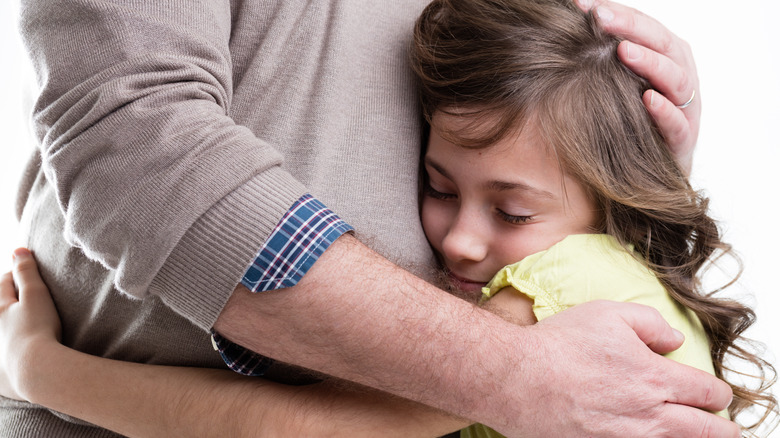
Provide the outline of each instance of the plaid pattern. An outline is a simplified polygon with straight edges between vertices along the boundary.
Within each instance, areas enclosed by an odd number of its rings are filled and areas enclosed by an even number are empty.
[[[317,200],[307,193],[296,201],[280,221],[254,259],[240,282],[254,293],[294,286],[305,274],[330,245],[339,237],[354,229]],[[274,361],[233,343],[212,330],[212,339],[213,345],[231,370],[248,376],[261,376]]]
[[[341,235],[354,229],[308,193],[300,198],[288,211],[271,234],[244,275],[241,283],[253,292],[258,292],[294,286],[329,246]]]
[[[228,340],[212,329],[212,344],[215,350],[218,351],[223,360],[230,369],[238,373],[249,376],[262,376],[273,363],[273,359],[258,354]]]

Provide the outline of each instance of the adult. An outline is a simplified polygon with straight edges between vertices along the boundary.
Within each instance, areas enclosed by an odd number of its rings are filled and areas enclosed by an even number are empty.
[[[210,329],[263,355],[380,389],[482,422],[510,435],[529,429],[542,436],[651,435],[670,429],[681,436],[717,436],[709,414],[688,405],[720,410],[730,397],[723,383],[654,355],[644,343],[663,350],[675,343],[666,326],[646,312],[626,309],[582,327],[575,310],[532,329],[518,328],[447,294],[391,263],[396,262],[424,278],[434,262],[418,224],[415,196],[421,127],[405,55],[412,23],[425,1],[375,2],[341,1],[314,2],[110,1],[22,1],[22,31],[42,88],[34,114],[41,149],[22,182],[22,221],[63,320],[64,344],[97,355],[135,362],[223,367],[208,341]],[[619,53],[628,65],[651,81],[667,98],[649,91],[645,100],[683,162],[689,163],[698,128],[699,99],[682,111],[674,107],[688,100],[698,84],[688,48],[651,18],[609,2],[598,10],[607,26],[646,47],[624,42]],[[263,250],[284,247],[299,234],[276,230],[293,205],[311,205],[307,191],[339,214],[372,249],[345,234],[343,222],[325,220],[312,248],[277,276]],[[16,436],[113,436],[107,431],[67,419],[38,407],[4,401],[0,415],[1,433]],[[575,406],[552,417],[527,401],[544,398],[554,405]],[[609,388],[599,384],[605,365],[622,385]],[[244,285],[279,288],[252,294]],[[482,367],[483,360],[508,366]]]

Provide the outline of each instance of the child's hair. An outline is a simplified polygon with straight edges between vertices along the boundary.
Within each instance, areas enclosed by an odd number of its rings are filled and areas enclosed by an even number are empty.
[[[592,14],[582,12],[569,0],[434,0],[416,22],[412,52],[412,66],[418,78],[424,117],[432,124],[434,112],[465,118],[466,128],[441,133],[463,147],[486,147],[531,125],[558,159],[563,171],[584,184],[600,210],[601,219],[595,231],[613,235],[624,245],[633,245],[676,301],[697,313],[708,335],[716,375],[722,379],[725,372],[743,374],[728,367],[724,360],[728,355],[756,367],[758,388],[730,382],[735,396],[728,410],[733,419],[752,404],[765,408],[759,420],[743,427],[752,432],[777,409],[777,402],[768,390],[776,378],[773,367],[743,346],[741,334],[755,321],[754,311],[739,302],[703,292],[698,274],[708,263],[732,250],[721,240],[716,222],[708,216],[708,200],[692,188],[644,106],[640,96],[650,85],[627,69],[616,57],[617,38],[603,31]]]

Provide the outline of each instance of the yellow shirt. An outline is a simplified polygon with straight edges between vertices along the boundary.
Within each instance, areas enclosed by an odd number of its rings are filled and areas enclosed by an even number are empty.
[[[632,254],[620,245],[612,236],[599,234],[570,235],[547,250],[528,256],[519,262],[501,269],[483,290],[486,299],[509,285],[533,300],[533,312],[539,321],[575,305],[592,300],[607,300],[639,303],[656,308],[670,325],[685,335],[685,343],[678,349],[664,356],[714,374],[709,345],[702,324],[692,311],[684,307],[671,298],[654,273],[644,265],[639,256]],[[484,425],[475,424],[461,431],[461,438],[503,437]],[[725,411],[718,414],[728,417]]]

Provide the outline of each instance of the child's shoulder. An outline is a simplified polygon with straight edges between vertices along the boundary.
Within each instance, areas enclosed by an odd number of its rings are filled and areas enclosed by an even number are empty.
[[[623,247],[614,237],[602,234],[579,234],[569,236],[546,250],[527,257],[519,262],[504,268],[496,275],[489,285],[491,291],[497,291],[506,286],[513,287],[534,299],[536,305],[548,308],[551,314],[580,303],[595,300],[637,301],[642,302],[657,297],[665,300],[666,291],[653,273],[631,249]]]
[[[542,271],[553,267],[556,275],[568,274],[573,275],[587,275],[595,270],[597,272],[609,272],[622,271],[628,273],[636,273],[642,276],[653,275],[639,255],[634,252],[632,247],[626,247],[620,244],[613,236],[605,234],[575,234],[568,236],[548,249],[529,256],[512,266],[520,270],[536,271]]]

